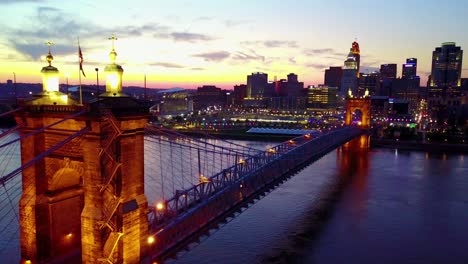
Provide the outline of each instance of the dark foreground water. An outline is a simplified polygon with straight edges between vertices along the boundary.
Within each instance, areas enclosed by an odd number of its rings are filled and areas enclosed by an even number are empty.
[[[202,237],[202,243],[189,245],[190,250],[179,253],[178,258],[167,261],[176,264],[189,263],[468,263],[468,167],[467,156],[459,155],[431,154],[420,152],[404,152],[386,149],[375,149],[368,152],[350,152],[339,148],[306,168],[265,197],[251,206],[218,230],[212,230],[211,235]]]

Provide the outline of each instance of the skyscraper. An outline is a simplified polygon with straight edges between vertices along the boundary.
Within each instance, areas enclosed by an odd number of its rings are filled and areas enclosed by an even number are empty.
[[[288,81],[287,82],[287,92],[288,96],[293,96],[297,97],[302,95],[302,91],[304,88],[304,83],[298,81],[298,75],[297,75],[293,73],[289,73],[287,77]]]
[[[344,64],[342,79],[339,95],[344,97],[348,94],[348,90],[351,90],[352,94],[356,96],[358,91],[357,88],[358,83],[356,82],[358,81],[357,74],[358,70],[356,59],[353,53],[353,49],[351,48],[346,60]]]
[[[309,86],[307,90],[307,109],[310,110],[319,110],[317,109],[323,110],[325,109],[332,110],[336,109],[337,105],[337,87],[331,87],[324,85],[320,85],[317,87]]]
[[[352,46],[351,50],[356,62],[357,68],[357,70],[356,77],[359,78],[360,70],[360,50],[359,45],[355,40],[352,44]]]
[[[396,78],[397,70],[397,64],[382,64],[380,67],[380,75],[382,80],[387,79],[394,79]]]
[[[406,61],[406,63],[402,65],[402,78],[407,79],[412,79],[416,77],[417,75],[417,59],[415,58],[408,58]]]
[[[380,92],[380,73],[376,71],[377,72],[367,73],[366,74],[362,73],[360,74],[358,91],[358,95],[362,95],[364,94],[366,90],[368,90],[370,95],[376,95],[379,90]]]
[[[324,85],[327,86],[334,87],[338,87],[338,90],[340,90],[341,85],[341,81],[343,73],[343,71],[342,67],[328,67],[330,68],[325,70],[324,79]]]
[[[463,51],[453,42],[444,42],[441,47],[436,47],[433,52],[431,76],[429,80],[428,95],[428,103],[429,115],[439,123],[446,122],[448,119],[453,118],[461,103],[463,96],[461,90],[461,72]]]
[[[267,88],[267,84],[268,74],[259,72],[255,72],[257,73],[251,73],[253,74],[247,76],[247,98],[255,98],[257,99],[265,97],[265,93]]]
[[[432,62],[431,81],[430,86],[444,89],[457,87],[461,87],[461,78],[462,60],[463,52],[460,47],[456,46],[455,42],[444,42],[441,47],[438,47],[433,51]]]
[[[382,64],[380,67],[380,82],[379,89],[376,90],[376,95],[383,96],[389,96],[391,93],[392,81],[396,78],[397,72],[397,64]]]

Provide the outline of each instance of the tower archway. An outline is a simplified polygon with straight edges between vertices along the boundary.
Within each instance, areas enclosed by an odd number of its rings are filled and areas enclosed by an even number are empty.
[[[346,101],[346,108],[345,125],[349,125],[353,124],[353,113],[357,111],[361,112],[361,119],[360,123],[356,124],[363,129],[369,129],[370,127],[370,113],[371,101],[369,97],[364,97],[366,98],[347,98]]]

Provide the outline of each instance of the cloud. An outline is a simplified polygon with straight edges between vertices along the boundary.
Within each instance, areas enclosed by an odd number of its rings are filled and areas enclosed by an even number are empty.
[[[304,54],[308,56],[327,55],[330,57],[328,58],[339,57],[345,57],[348,55],[345,53],[336,51],[335,49],[329,48],[319,48],[317,49],[306,49],[304,50]]]
[[[59,40],[60,42],[53,49],[55,53],[75,52],[77,39],[78,35],[83,40],[97,38],[101,39],[105,36],[109,36],[113,33],[118,37],[134,37],[156,32],[162,33],[169,31],[169,27],[155,23],[151,23],[135,26],[130,26],[106,27],[94,24],[87,21],[76,21],[72,14],[63,11],[57,8],[41,6],[36,8],[36,12],[34,16],[25,18],[31,25],[23,25],[20,29],[10,28],[4,28],[10,35],[14,35],[16,39],[9,39],[9,45],[24,55],[37,59],[46,49],[42,43],[46,40]],[[82,27],[81,25],[87,25]]]
[[[10,40],[10,41],[15,49],[22,54],[32,58],[32,59],[37,60],[39,59],[41,55],[44,55],[47,49],[44,44],[19,43],[14,40]],[[51,47],[52,51],[52,54],[60,54],[58,55],[68,54],[73,52],[77,52],[77,48],[76,46],[68,45],[55,45]]]
[[[161,31],[159,32],[158,32],[153,35],[155,38],[168,39],[172,39],[173,41],[180,42],[186,42],[193,43],[203,41],[210,41],[216,39],[212,37],[204,34],[193,33],[187,32],[167,32]]]
[[[5,4],[10,4],[27,3],[41,3],[46,1],[42,0],[0,0],[0,5]]]
[[[241,42],[241,45],[248,45],[263,46],[269,48],[278,48],[282,47],[293,48],[297,48],[298,46],[297,42],[295,41],[272,40],[267,40],[265,41],[245,41]]]
[[[263,63],[265,60],[265,56],[260,55],[258,54],[253,50],[249,50],[245,52],[240,51],[236,53],[233,57],[234,60],[248,61],[253,60],[261,60]]]
[[[377,71],[381,70],[380,69],[379,67],[367,65],[361,65],[360,68],[360,72],[367,73]]]
[[[290,58],[288,59],[289,63],[294,64],[296,64],[296,62],[295,58]]]
[[[213,40],[213,38],[209,36],[202,34],[193,33],[183,32],[174,32],[169,35],[173,38],[174,41],[189,42],[194,43],[192,42],[203,41],[208,41]]]
[[[296,48],[297,47],[297,43],[294,41],[289,41],[271,40],[267,40],[269,41],[265,41],[264,44],[266,47],[275,48],[279,47],[283,47]]]
[[[225,20],[224,23],[226,26],[227,27],[233,27],[241,25],[250,23],[252,21],[250,20]]]
[[[207,21],[212,20],[215,18],[213,17],[205,16],[202,16],[195,18],[194,21]]]
[[[306,67],[313,68],[319,70],[325,69],[330,66],[328,66],[328,65],[316,63],[310,63],[305,65]]]
[[[193,57],[197,57],[202,58],[206,61],[218,62],[223,60],[229,57],[230,55],[230,53],[225,51],[219,51],[215,52],[212,52],[196,54],[192,55]]]
[[[168,68],[184,68],[184,66],[178,64],[167,62],[158,62],[154,63],[151,63],[148,65],[153,66],[158,66]]]
[[[199,67],[192,67],[194,68],[190,68],[190,70],[201,71],[206,69]]]

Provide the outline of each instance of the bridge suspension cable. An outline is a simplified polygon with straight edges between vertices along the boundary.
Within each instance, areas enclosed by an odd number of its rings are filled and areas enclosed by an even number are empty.
[[[83,110],[81,111],[66,117],[60,120],[41,128],[33,131],[20,137],[13,140],[4,144],[0,145],[0,148],[2,148],[13,143],[24,139],[42,132],[49,128],[53,127],[54,126],[70,119],[72,119],[76,117],[85,113],[86,111],[87,110]]]
[[[69,116],[45,127],[33,131],[21,137],[12,128],[1,133],[0,142],[1,146],[0,151],[0,182],[1,186],[0,193],[0,255],[3,255],[3,252],[17,251],[19,243],[19,203],[22,193],[29,193],[34,192],[35,183],[25,183],[24,186],[30,186],[25,189],[23,187],[21,174],[23,170],[56,151],[71,141],[85,134],[90,129],[87,127],[83,128],[59,142],[22,165],[21,160],[20,140],[33,135],[43,132],[47,129],[64,121],[82,115],[83,111]],[[27,198],[21,202],[28,203],[33,199],[33,194],[30,198]],[[30,217],[31,212],[23,212],[23,217]]]

